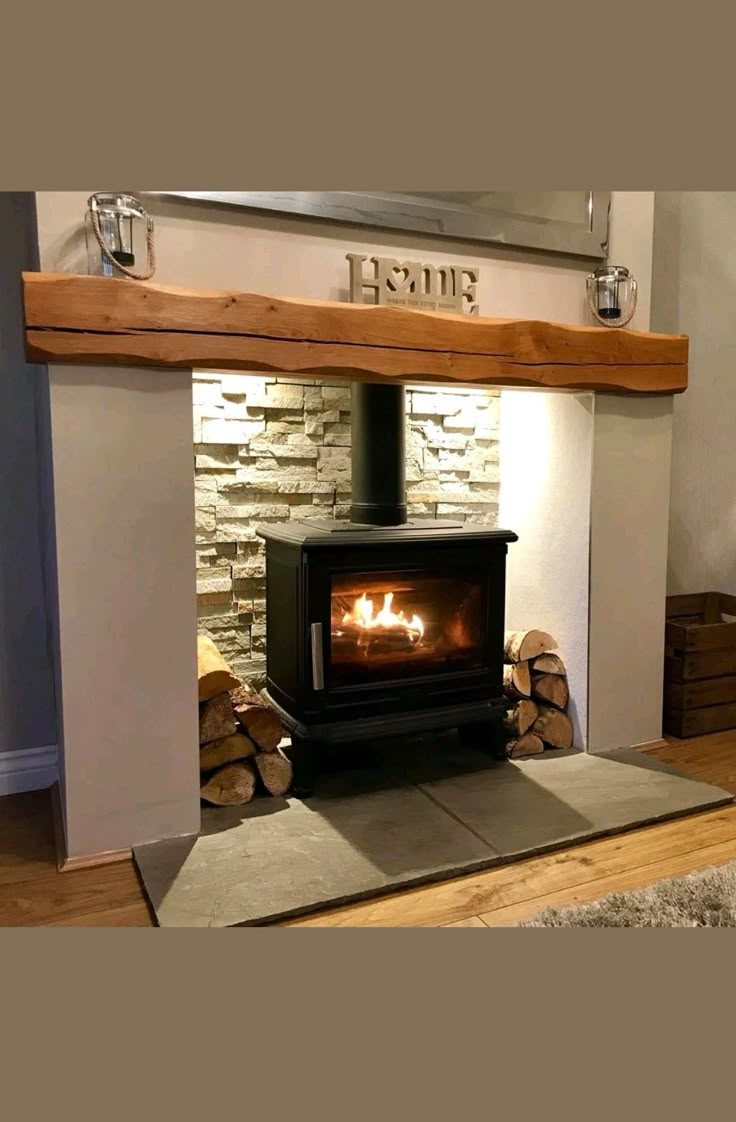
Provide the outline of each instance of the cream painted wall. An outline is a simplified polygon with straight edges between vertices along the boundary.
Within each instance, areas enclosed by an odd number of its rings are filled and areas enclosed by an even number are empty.
[[[324,221],[257,214],[186,200],[172,200],[140,192],[156,223],[157,283],[272,292],[277,295],[340,300],[348,297],[346,252],[354,251],[403,256],[423,253],[439,264],[461,261],[481,268],[478,293],[481,315],[536,318],[573,323],[587,322],[583,280],[592,267],[591,262],[505,248],[437,239],[417,234],[364,229]],[[639,308],[631,327],[647,330],[649,317],[653,192],[613,192],[611,210],[611,260],[630,266],[640,281]],[[87,263],[83,223],[89,191],[70,192],[39,192],[36,196],[42,270],[86,273]]]
[[[595,752],[657,740],[661,735],[661,711],[663,680],[663,646],[666,587],[666,545],[672,429],[672,398],[597,395],[595,400],[594,449],[591,488],[591,552],[589,706],[588,748]],[[650,328],[654,210],[653,192],[615,192],[610,231],[609,261],[629,267],[639,281],[639,300],[632,326],[643,331]]]
[[[594,428],[594,394],[552,394],[511,390],[502,392],[500,424],[500,465],[499,526],[515,530],[520,540],[508,546],[506,624],[509,630],[539,628],[550,632],[557,640],[567,668],[571,699],[570,710],[577,747],[587,747],[588,709],[588,629],[591,474]]]
[[[640,400],[621,397],[605,398],[596,397],[591,488],[591,557],[589,676],[590,699],[588,746],[593,753],[653,741],[661,736],[669,478],[672,440],[672,398],[652,397]]]
[[[638,299],[636,313],[630,325],[631,329],[646,331],[650,329],[650,314],[652,294],[652,259],[654,208],[654,192],[613,192],[609,231],[609,260],[611,264],[625,265],[634,275],[638,282]]]
[[[459,262],[480,267],[478,293],[481,315],[538,318],[564,322],[584,322],[584,280],[591,264],[545,255],[452,241],[448,243],[420,235],[357,228],[315,220],[260,215],[183,200],[172,201],[152,196],[143,196],[155,220],[157,256],[156,282],[196,287],[229,288],[295,297],[340,300],[349,299],[347,252],[409,257],[422,253],[437,264]],[[87,272],[86,251],[82,226],[89,192],[38,193],[37,198],[39,233],[44,271]]]
[[[68,857],[85,856],[199,830],[199,785],[194,548],[194,487],[191,448],[191,372],[110,367],[53,366],[49,367],[59,603],[63,764],[62,793]]]
[[[664,606],[666,591],[666,538],[671,437],[671,399],[638,399],[608,395],[556,395],[503,390],[501,397],[501,482],[499,524],[519,531],[521,541],[509,548],[508,627],[542,627],[555,634],[569,667],[576,744],[596,753],[661,737]],[[654,199],[653,192],[615,192],[612,200],[609,261],[627,266],[637,278],[640,293],[631,329],[649,330]],[[529,465],[524,433],[526,417],[538,447],[535,465]]]
[[[736,192],[713,191],[656,193],[654,256],[655,297],[652,308],[652,327],[656,330],[690,335],[690,379],[688,391],[674,399],[674,414],[668,576],[668,593],[675,594],[714,590],[736,594],[736,475],[733,468],[733,446],[736,429],[736,394],[734,374],[736,336]]]

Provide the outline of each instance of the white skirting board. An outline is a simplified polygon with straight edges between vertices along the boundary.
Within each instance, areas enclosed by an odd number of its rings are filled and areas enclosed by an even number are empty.
[[[47,788],[58,779],[57,746],[51,745],[0,754],[0,796]]]

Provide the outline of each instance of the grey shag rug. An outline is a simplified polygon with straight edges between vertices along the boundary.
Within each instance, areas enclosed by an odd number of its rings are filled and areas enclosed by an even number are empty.
[[[725,865],[658,882],[647,888],[612,894],[592,903],[544,910],[529,921],[519,923],[517,927],[618,927],[649,928],[736,927],[736,860]]]

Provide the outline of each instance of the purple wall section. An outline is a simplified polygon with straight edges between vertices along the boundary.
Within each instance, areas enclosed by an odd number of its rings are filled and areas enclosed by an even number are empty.
[[[0,192],[0,753],[57,744],[57,728],[53,663],[54,637],[53,612],[48,609],[55,599],[54,548],[51,455],[48,420],[48,378],[46,368],[27,364],[24,355],[22,301],[20,271],[39,268],[34,197],[32,193]]]

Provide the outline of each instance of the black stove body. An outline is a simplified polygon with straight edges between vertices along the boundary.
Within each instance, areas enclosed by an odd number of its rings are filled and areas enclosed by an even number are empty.
[[[512,532],[452,521],[407,521],[405,500],[404,387],[359,384],[353,387],[352,440],[353,502],[350,521],[307,519],[259,526],[257,532],[266,542],[266,595],[267,695],[291,733],[296,793],[308,794],[319,746],[447,728],[458,728],[497,755],[503,749],[503,664],[506,547],[518,537]]]

